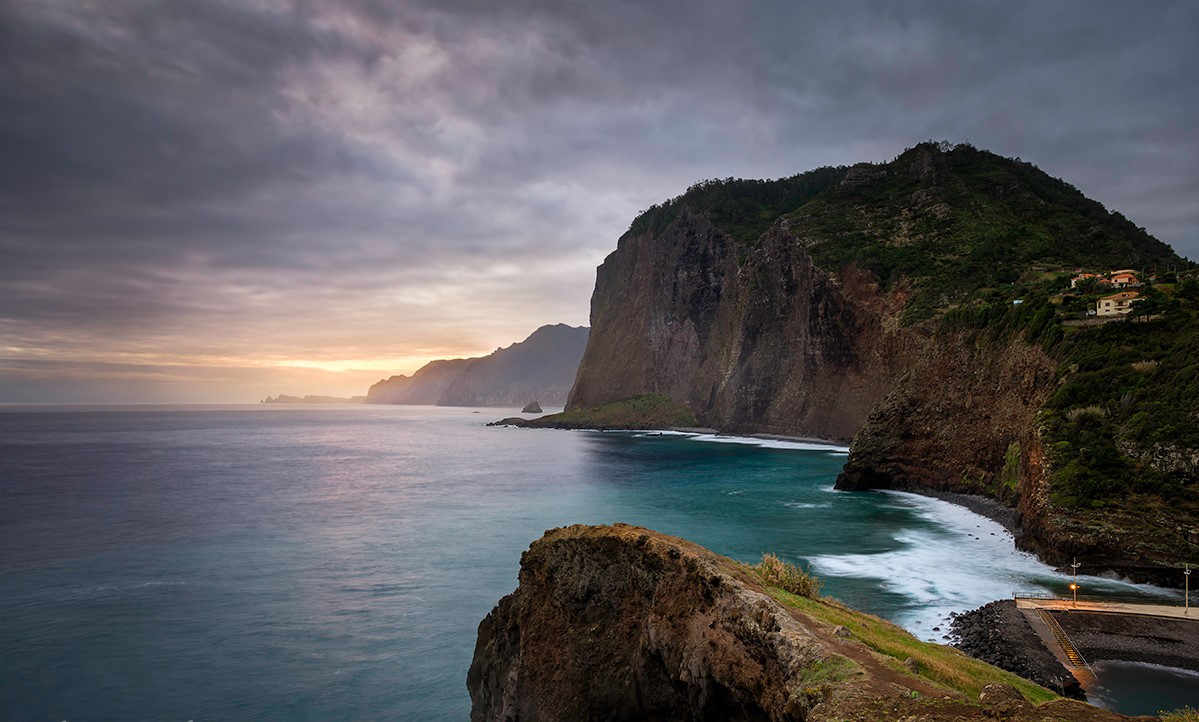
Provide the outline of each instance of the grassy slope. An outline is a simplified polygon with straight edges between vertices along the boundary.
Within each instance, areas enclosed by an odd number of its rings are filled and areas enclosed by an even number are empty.
[[[525,426],[552,428],[577,428],[622,430],[655,429],[678,427],[694,427],[698,423],[693,413],[664,394],[650,393],[591,408],[573,410],[545,416],[526,422]]]
[[[782,561],[774,554],[764,554],[759,564],[751,565],[729,561],[729,570],[735,577],[740,572],[762,586],[765,591],[780,603],[832,627],[843,626],[858,640],[874,651],[886,657],[891,668],[902,674],[915,674],[975,699],[986,684],[1003,683],[1013,685],[1030,701],[1036,703],[1058,698],[1053,692],[1018,676],[981,661],[969,657],[956,648],[920,641],[905,630],[880,618],[860,612],[819,594],[823,582],[797,566]],[[844,664],[836,664],[835,674],[843,679],[848,674]],[[819,676],[828,675],[828,670],[815,670]]]
[[[860,612],[827,598],[812,598],[796,595],[774,586],[766,586],[767,592],[780,603],[828,625],[846,627],[854,637],[876,652],[892,660],[890,666],[898,672],[912,673],[903,663],[910,659],[915,661],[919,676],[965,695],[970,699],[976,699],[984,686],[993,683],[1009,684],[1019,690],[1030,702],[1039,703],[1058,698],[1053,692],[1011,673],[969,657],[956,648],[920,641],[905,630],[880,618]],[[844,675],[844,670],[838,670],[837,675]]]

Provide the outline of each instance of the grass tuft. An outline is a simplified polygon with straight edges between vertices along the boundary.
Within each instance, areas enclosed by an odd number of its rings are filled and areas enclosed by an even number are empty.
[[[818,578],[805,572],[797,566],[783,561],[773,554],[763,554],[761,562],[753,568],[767,584],[802,597],[817,598],[822,584]]]

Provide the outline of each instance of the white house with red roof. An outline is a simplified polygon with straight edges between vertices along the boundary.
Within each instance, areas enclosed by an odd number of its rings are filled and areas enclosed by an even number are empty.
[[[1127,315],[1132,310],[1132,306],[1140,294],[1135,291],[1124,291],[1119,293],[1104,297],[1099,299],[1096,305],[1096,315],[1100,317],[1107,317]]]

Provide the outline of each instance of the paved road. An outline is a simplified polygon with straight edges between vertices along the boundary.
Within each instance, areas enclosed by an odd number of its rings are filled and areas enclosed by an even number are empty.
[[[1188,610],[1180,606],[1130,603],[1083,601],[1073,602],[1069,600],[1041,599],[1016,599],[1017,609],[1045,609],[1053,611],[1060,610],[1064,611],[1073,610],[1164,617],[1199,621],[1199,609],[1193,607]]]

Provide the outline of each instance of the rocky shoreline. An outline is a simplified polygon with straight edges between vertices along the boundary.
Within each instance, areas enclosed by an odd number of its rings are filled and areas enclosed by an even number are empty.
[[[1051,612],[1077,650],[1088,662],[1115,661],[1145,663],[1199,672],[1199,619],[1176,619],[1120,613],[1063,610]],[[950,636],[951,644],[970,656],[1016,674],[1067,697],[1086,699],[1085,691],[1077,679],[1053,654],[1013,600],[1001,600],[953,617]]]
[[[979,515],[1001,524],[1004,528],[1014,536],[1018,536],[1021,530],[1018,520],[1017,510],[989,497],[953,492],[913,486],[914,487],[898,487],[889,490],[910,493],[946,501],[965,508]]]
[[[1023,613],[1017,608],[1013,600],[999,600],[953,617],[950,634],[952,645],[971,656],[1016,674],[1065,696],[1085,700],[1085,694],[1079,682],[1046,647]]]

